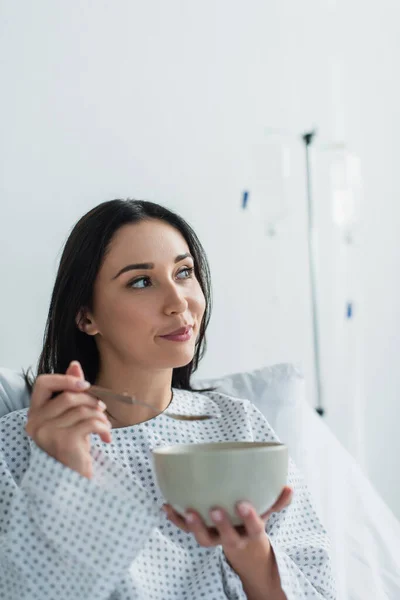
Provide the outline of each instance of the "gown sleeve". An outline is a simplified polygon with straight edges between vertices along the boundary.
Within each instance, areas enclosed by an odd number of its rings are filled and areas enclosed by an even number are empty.
[[[26,411],[17,411],[0,419],[0,597],[9,600],[29,600],[85,598],[85,600],[107,600],[159,522],[160,509],[141,486],[99,450],[93,449],[94,475],[90,480],[65,466],[40,449],[25,433]]]
[[[289,458],[289,467],[287,484],[293,489],[294,493],[291,504],[279,513],[273,513],[267,523],[266,528],[275,556],[280,576],[282,588],[288,600],[336,600],[336,595],[330,557],[330,541],[313,505],[311,497],[303,478],[293,461]],[[250,401],[245,407],[250,421],[254,441],[264,441],[278,438],[263,415]],[[225,592],[229,600],[247,600],[240,579],[230,566],[221,550],[221,562]]]

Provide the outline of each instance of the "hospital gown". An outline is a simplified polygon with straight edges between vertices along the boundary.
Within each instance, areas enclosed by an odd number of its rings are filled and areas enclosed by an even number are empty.
[[[169,521],[161,508],[166,501],[158,488],[153,468],[152,449],[169,444],[238,441],[275,441],[277,437],[262,414],[247,400],[236,399],[216,392],[197,393],[174,389],[169,411],[184,414],[220,414],[221,418],[204,421],[177,421],[161,415],[142,423],[112,431],[112,444],[103,443],[97,435],[92,435],[93,478],[89,480],[59,462],[40,449],[25,432],[27,409],[11,413],[0,420],[0,599],[6,600],[242,600],[246,598],[240,578],[227,562],[221,546],[206,548],[199,546],[193,535],[182,531]],[[306,487],[294,464],[290,460],[288,483],[294,490],[293,502],[284,510],[271,516],[266,527],[276,558],[282,586],[288,600],[335,599],[335,594],[330,563],[328,537],[315,512]]]

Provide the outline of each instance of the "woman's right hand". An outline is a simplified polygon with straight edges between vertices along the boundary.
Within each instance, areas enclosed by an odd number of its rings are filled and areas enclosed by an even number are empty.
[[[90,434],[97,433],[103,441],[107,443],[111,442],[111,425],[104,412],[106,405],[83,392],[91,385],[85,381],[82,369],[78,361],[72,361],[65,374],[47,374],[38,376],[32,392],[31,403],[28,414],[28,421],[25,428],[26,432],[42,450],[63,464],[88,478],[92,477],[93,470],[90,452]],[[52,398],[54,392],[61,392],[56,397]]]

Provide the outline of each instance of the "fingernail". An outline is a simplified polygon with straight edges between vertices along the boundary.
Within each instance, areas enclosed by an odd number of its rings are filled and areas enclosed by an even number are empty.
[[[246,516],[250,513],[251,507],[251,506],[248,502],[244,501],[243,501],[238,504],[238,510],[241,516]]]
[[[99,400],[98,401],[98,407],[102,409],[103,410],[107,409],[106,408],[106,404],[103,401]]]
[[[218,509],[215,509],[210,511],[210,514],[213,520],[218,522],[222,521],[223,517],[223,515],[222,511]]]
[[[195,516],[191,513],[186,513],[185,516],[185,520],[189,523],[191,524],[194,523],[195,519]]]
[[[90,382],[83,380],[78,380],[75,385],[76,385],[76,388],[82,390],[87,389],[91,386]]]

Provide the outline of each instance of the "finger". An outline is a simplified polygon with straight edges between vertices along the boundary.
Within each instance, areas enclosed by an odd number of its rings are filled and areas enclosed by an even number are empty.
[[[102,437],[105,434],[107,438],[111,439],[111,426],[101,421],[97,418],[91,418],[83,421],[73,426],[74,433],[79,437],[83,437],[87,435],[96,433]]]
[[[247,537],[252,540],[257,539],[265,535],[265,523],[262,517],[260,517],[255,509],[250,502],[243,501],[238,503],[236,507],[236,511],[238,515],[243,521],[243,523]]]
[[[68,427],[72,427],[83,421],[90,419],[98,419],[111,427],[111,424],[106,415],[95,408],[81,405],[81,406],[72,409],[65,412],[56,419],[51,420],[51,424],[56,428],[62,429]]]
[[[54,436],[54,431],[59,430],[60,431],[69,427],[73,427],[81,423],[86,420],[93,420],[97,419],[111,430],[111,424],[106,416],[103,412],[96,408],[84,406],[83,405],[62,413],[58,418],[43,420],[42,416],[30,419],[26,425],[25,429],[29,436],[33,438],[41,436],[43,441],[45,435],[46,437],[48,431],[52,431]]]
[[[186,523],[188,527],[190,532],[194,535],[196,540],[201,546],[206,547],[210,547],[218,545],[220,542],[220,537],[218,532],[213,532],[207,527],[202,519],[199,514],[191,510],[187,510],[185,514]]]
[[[219,544],[222,544],[225,549],[240,549],[244,548],[247,542],[245,538],[240,535],[233,525],[227,513],[223,510],[219,508],[215,508],[210,511],[210,517],[215,525],[220,538]]]
[[[37,377],[31,397],[31,408],[34,410],[41,408],[47,401],[51,399],[54,392],[68,391],[75,392],[82,391],[90,387],[90,383],[80,379],[71,375],[57,374],[44,374]]]
[[[28,414],[29,420],[34,427],[37,421],[41,422],[58,418],[60,416],[70,410],[82,406],[86,406],[93,409],[96,409],[101,412],[105,411],[106,406],[103,402],[84,393],[79,393],[64,392],[43,406],[40,410],[36,410],[31,407]]]
[[[97,433],[106,443],[111,441],[111,433],[110,428],[106,423],[94,418],[79,422],[77,425],[68,429],[59,429],[55,432],[54,422],[48,421],[41,425],[35,433],[34,440],[40,445],[45,447],[50,443],[56,443],[60,445],[64,445],[67,449],[73,448],[77,439],[83,440],[87,436],[93,433]]]
[[[84,379],[84,374],[81,366],[79,362],[75,360],[73,362],[72,360],[66,371],[66,374],[74,376],[80,379]]]
[[[189,528],[186,523],[185,518],[175,511],[171,505],[167,504],[165,504],[162,508],[166,514],[168,519],[175,525],[179,528],[187,533],[189,532]]]
[[[282,510],[288,505],[289,505],[292,499],[293,495],[293,490],[289,486],[285,486],[283,489],[281,494],[277,500],[274,504],[269,510],[271,513],[274,512],[278,512]]]
[[[285,486],[281,494],[277,500],[270,509],[261,516],[264,520],[268,518],[272,513],[281,511],[288,506],[291,502],[293,498],[293,490],[289,486]]]

